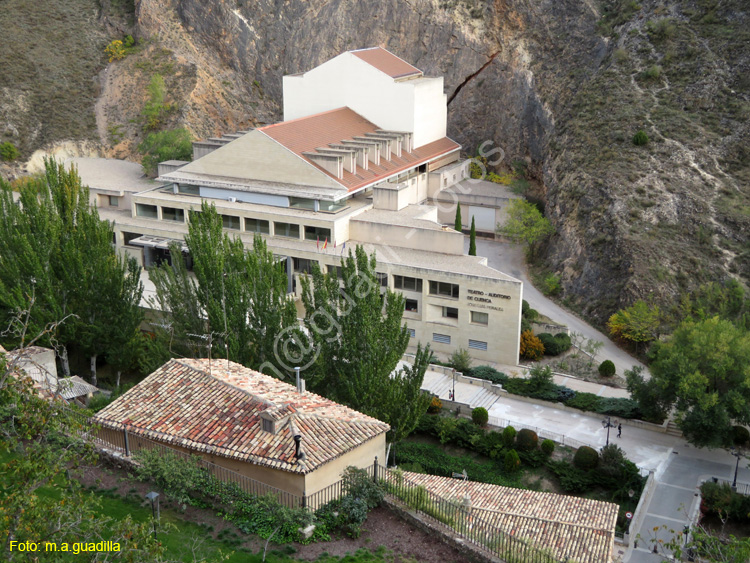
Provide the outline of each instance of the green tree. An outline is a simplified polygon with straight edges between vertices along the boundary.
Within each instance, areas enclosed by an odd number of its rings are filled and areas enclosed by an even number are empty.
[[[553,233],[554,229],[548,219],[544,217],[536,206],[522,199],[512,199],[507,209],[508,216],[504,225],[498,225],[497,230],[498,234],[524,244],[530,248],[538,242],[542,241]]]
[[[99,354],[115,354],[128,343],[143,318],[139,307],[142,294],[139,269],[135,260],[122,258],[112,246],[113,233],[111,224],[100,220],[96,208],[90,206],[88,188],[82,185],[75,167],[67,171],[62,164],[47,159],[44,176],[21,185],[17,203],[8,184],[0,181],[0,211],[4,219],[0,224],[0,309],[6,321],[20,311],[29,311],[28,325],[31,333],[42,333],[47,325],[59,319],[70,317],[44,344],[56,344],[65,375],[69,375],[68,348],[72,346],[91,358],[92,378],[96,381],[96,359]]]
[[[169,340],[176,352],[194,357],[206,354],[206,343],[194,335],[210,336],[210,344],[218,354],[251,368],[288,374],[288,367],[274,353],[277,336],[298,327],[295,304],[287,295],[287,276],[282,262],[278,262],[261,237],[256,235],[251,251],[247,251],[239,238],[230,238],[223,230],[222,219],[212,204],[203,201],[201,213],[192,213],[185,242],[193,263],[194,278],[188,272],[181,248],[176,245],[172,248],[172,265],[164,263],[149,271],[156,290],[151,307],[170,312],[167,325],[158,328],[162,341]]]
[[[462,223],[461,210],[460,203],[457,203],[457,205],[454,224],[454,229],[459,232],[462,232]]]
[[[472,256],[476,256],[477,249],[476,248],[476,233],[475,218],[476,217],[472,216],[469,249],[468,254]]]
[[[733,424],[748,425],[750,419],[750,333],[719,317],[714,317],[698,322],[686,321],[679,326],[667,343],[655,343],[650,367],[652,378],[646,382],[639,372],[628,372],[628,388],[644,409],[655,405],[664,413],[674,406],[678,424],[689,441],[698,446],[716,447],[733,444]]]
[[[637,349],[639,344],[652,341],[657,337],[657,331],[659,327],[661,318],[660,311],[658,306],[650,306],[642,300],[638,300],[628,308],[620,310],[611,316],[607,324],[612,336],[618,338],[622,338],[635,344]]]
[[[129,517],[119,522],[104,516],[97,500],[74,478],[83,464],[94,462],[96,458],[93,446],[85,437],[84,414],[64,401],[50,401],[40,398],[17,364],[0,354],[0,450],[4,454],[0,467],[3,493],[0,497],[0,550],[8,562],[29,561],[28,553],[10,549],[10,541],[51,542],[55,543],[98,542],[104,539],[120,543],[121,549],[117,559],[128,562],[161,562],[164,549],[152,536],[150,522],[136,524]],[[28,317],[17,316],[16,321],[17,337],[28,345],[38,344],[52,337],[55,324],[38,334],[29,332]],[[93,561],[93,557],[80,560]]]
[[[142,159],[142,165],[145,173],[151,176],[155,176],[157,171],[157,165],[161,162],[169,160],[191,160],[192,156],[192,137],[188,130],[183,128],[167,130],[149,134],[145,139],[138,147],[139,152],[144,155]]]
[[[302,300],[305,307],[304,323],[317,355],[309,370],[311,388],[323,395],[390,424],[391,429],[387,437],[389,445],[398,442],[412,431],[427,408],[431,397],[419,391],[431,357],[429,346],[418,346],[414,364],[397,371],[398,363],[409,344],[409,334],[406,326],[402,324],[405,297],[388,289],[382,295],[376,273],[376,257],[368,255],[362,246],[358,247],[341,261],[343,287],[336,273],[323,274],[317,263],[313,265],[311,275],[302,277]]]
[[[142,111],[142,116],[144,120],[144,130],[151,131],[158,129],[163,123],[168,113],[171,109],[171,105],[165,102],[166,96],[166,88],[164,78],[159,74],[155,74],[151,79],[147,89],[149,97]]]
[[[17,148],[13,143],[7,141],[0,144],[0,160],[7,161],[12,161],[16,159],[21,155]]]

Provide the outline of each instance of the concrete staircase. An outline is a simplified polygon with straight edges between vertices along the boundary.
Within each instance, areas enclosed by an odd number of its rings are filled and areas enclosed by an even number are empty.
[[[433,393],[439,397],[447,399],[448,398],[448,394],[452,389],[452,380],[450,379],[444,378],[439,381],[433,386],[428,390]]]
[[[497,395],[483,388],[479,388],[475,394],[470,398],[469,403],[471,408],[483,407],[488,410],[498,399]]]
[[[675,423],[675,422],[669,419],[666,430],[666,434],[678,437],[683,437],[683,433]]]

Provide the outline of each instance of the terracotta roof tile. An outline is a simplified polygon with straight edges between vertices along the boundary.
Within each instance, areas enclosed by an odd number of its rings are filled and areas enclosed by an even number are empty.
[[[214,360],[209,368],[208,360],[173,359],[95,415],[94,420],[104,427],[119,429],[127,427],[129,432],[166,443],[179,444],[187,448],[298,473],[307,473],[389,430],[387,424],[309,392],[300,395],[293,386],[235,363]],[[297,462],[290,424],[295,424],[302,437],[302,444],[306,457],[303,464]],[[260,416],[262,411],[268,411],[271,418],[276,421],[276,435],[262,430]]]
[[[576,497],[527,490],[437,476],[404,472],[404,479],[425,488],[437,496],[461,502],[465,496],[469,495],[473,512],[483,520],[508,534],[530,540],[541,548],[550,548],[559,560],[569,559],[581,563],[601,563],[611,561],[618,505],[611,503]]]
[[[355,174],[345,171],[342,178],[338,178],[313,162],[302,153],[314,152],[317,148],[364,136],[368,133],[376,133],[380,128],[349,108],[344,107],[297,119],[286,121],[260,128],[259,130],[309,163],[329,175],[350,191],[366,186],[460,148],[456,142],[446,137],[416,148],[409,152],[403,151],[401,157],[392,155],[390,160],[381,157],[379,166],[369,162],[367,171],[358,166]]]
[[[409,76],[418,76],[424,74],[418,69],[392,53],[380,47],[375,47],[351,51],[350,53],[393,78],[401,78]]]

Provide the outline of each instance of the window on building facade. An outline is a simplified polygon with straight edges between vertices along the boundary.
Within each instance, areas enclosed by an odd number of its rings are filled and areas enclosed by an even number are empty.
[[[286,223],[274,222],[274,232],[275,236],[285,237],[299,239],[300,235],[299,225]]]
[[[388,275],[389,274],[385,273],[376,272],[376,276],[379,283],[381,287],[387,287],[388,283]]]
[[[469,339],[468,343],[468,347],[471,349],[479,350],[483,351],[487,351],[488,347],[487,342]]]
[[[236,230],[240,230],[241,226],[240,217],[235,216],[221,215],[222,219],[223,227],[229,229]]]
[[[257,219],[245,218],[245,230],[249,232],[254,232],[266,234],[269,234],[269,221]]]
[[[141,233],[123,232],[123,236],[124,244],[128,246],[131,242],[131,241],[143,235]]]
[[[138,203],[136,205],[136,216],[141,217],[156,219],[158,218],[158,213],[156,205],[150,205]]]
[[[477,324],[484,325],[488,325],[488,315],[489,314],[475,311],[471,311],[471,322]]]
[[[309,259],[293,257],[293,267],[295,272],[300,273],[306,273],[308,274],[312,272],[312,266],[315,261]]]
[[[419,304],[417,300],[411,299],[406,299],[405,302],[405,311],[417,313],[418,312]]]
[[[451,343],[451,339],[450,335],[446,335],[437,333],[433,333],[433,341],[436,342],[445,344],[449,344]]]
[[[319,201],[319,211],[331,213],[335,213],[348,207],[346,200],[341,200],[337,202],[325,201]]]
[[[120,206],[119,205],[119,200],[120,198],[116,196],[108,196],[108,197],[109,206],[116,207]]]
[[[397,289],[415,291],[422,292],[422,279],[396,275],[394,275],[394,287]]]
[[[338,279],[343,279],[343,271],[342,267],[338,266],[328,265],[327,268],[328,273],[333,274],[335,274]]]
[[[415,329],[409,328],[408,330],[410,338],[415,338],[416,334],[416,333]]]
[[[458,309],[453,307],[442,307],[442,316],[445,318],[458,319]]]
[[[444,282],[430,281],[429,284],[429,290],[430,294],[456,298],[460,297],[459,296],[459,286],[456,284],[452,284]]]
[[[167,207],[162,207],[162,216],[163,220],[173,221],[180,222],[184,222],[184,211],[183,209]]]
[[[331,230],[328,228],[317,227],[311,226],[305,226],[305,239],[311,241],[317,241],[324,242],[327,238],[330,242],[331,234]]]
[[[195,185],[183,184],[178,184],[178,188],[177,190],[179,194],[196,195],[196,196],[200,195],[200,190],[199,186]]]
[[[314,210],[315,208],[315,200],[303,198],[290,197],[289,200],[291,208]]]

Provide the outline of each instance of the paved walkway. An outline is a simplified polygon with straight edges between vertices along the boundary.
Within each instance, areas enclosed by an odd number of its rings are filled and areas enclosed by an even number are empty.
[[[613,343],[608,337],[569,311],[561,307],[545,296],[532,285],[531,281],[527,275],[522,246],[487,239],[477,238],[477,255],[487,257],[489,266],[523,281],[523,298],[529,302],[530,306],[555,321],[568,326],[572,332],[583,334],[586,338],[603,342],[604,346],[598,355],[599,361],[610,359],[615,364],[617,374],[623,375],[625,370],[630,369],[635,365],[642,366],[647,377],[649,372],[643,364]],[[465,240],[465,248],[468,253],[469,236]]]
[[[688,522],[688,516],[697,498],[697,488],[700,482],[713,476],[729,480],[733,478],[736,459],[724,450],[709,450],[693,448],[682,438],[655,431],[623,425],[622,438],[616,438],[616,430],[610,430],[609,441],[621,447],[632,461],[640,468],[654,472],[655,485],[645,498],[628,549],[615,547],[620,561],[631,563],[660,563],[664,559],[648,551],[650,538],[669,540],[673,535],[670,531],[680,532]],[[603,428],[601,418],[530,403],[508,396],[494,396],[488,408],[489,416],[506,420],[517,428],[532,427],[600,448],[607,443],[607,430]],[[456,382],[456,401],[476,406],[487,399],[488,391],[479,386]],[[441,398],[446,399],[453,384],[452,377],[436,371],[428,371],[422,388],[428,390],[437,389]],[[750,472],[747,461],[740,460],[738,483],[750,483]],[[652,531],[666,524],[667,530]],[[642,539],[635,541],[639,533]]]

